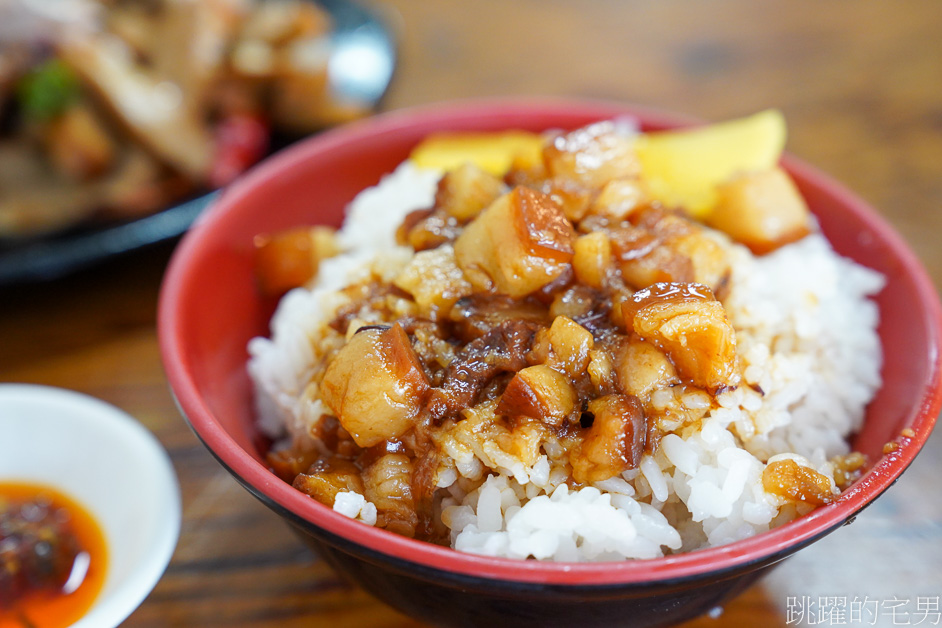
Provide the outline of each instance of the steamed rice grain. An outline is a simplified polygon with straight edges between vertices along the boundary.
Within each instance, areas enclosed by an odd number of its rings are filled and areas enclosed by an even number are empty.
[[[743,385],[716,398],[718,403],[700,421],[663,437],[654,455],[644,455],[640,467],[591,486],[571,490],[564,458],[550,443],[530,465],[492,442],[482,445],[453,439],[443,451],[448,463],[435,479],[444,497],[439,506],[455,549],[484,555],[571,561],[610,560],[653,557],[732,542],[770,529],[808,510],[762,488],[762,473],[768,462],[787,455],[830,477],[830,458],[848,453],[847,437],[861,426],[866,405],[880,385],[881,347],[875,331],[879,312],[870,298],[883,286],[882,276],[835,254],[823,236],[814,234],[760,258],[716,233],[716,237],[732,259],[733,273],[724,306],[735,331],[742,361]],[[395,228],[409,211],[431,205],[439,172],[418,170],[407,162],[352,202],[340,238],[344,253],[324,261],[316,285],[295,290],[284,297],[271,323],[271,338],[255,338],[249,346],[249,371],[254,382],[260,428],[271,437],[301,443],[311,440],[312,429],[328,411],[309,387],[313,368],[325,348],[323,326],[346,298],[337,290],[371,272],[390,278],[405,266],[412,252],[394,243]],[[354,492],[338,496],[333,509],[369,524],[376,521],[376,509]],[[686,407],[707,409],[710,399],[694,394],[681,401]]]

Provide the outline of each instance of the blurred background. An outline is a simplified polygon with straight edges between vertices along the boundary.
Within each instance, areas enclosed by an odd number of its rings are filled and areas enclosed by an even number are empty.
[[[354,6],[333,0],[272,38],[268,50],[250,47],[227,61],[227,74],[202,81],[198,58],[180,58],[167,31],[139,45],[137,63],[154,71],[152,89],[165,82],[156,65],[167,62],[170,73],[188,68],[177,80],[195,84],[204,116],[177,147],[150,121],[128,134],[117,98],[98,126],[123,132],[103,140],[111,149],[63,148],[51,140],[47,122],[26,124],[13,106],[49,107],[12,87],[10,53],[0,60],[0,103],[0,225],[0,254],[17,254],[38,243],[47,257],[76,237],[156,214],[235,178],[256,159],[316,130],[370,113],[454,99],[517,96],[604,99],[679,112],[704,121],[719,121],[774,107],[786,114],[789,152],[831,174],[876,207],[902,234],[925,264],[937,288],[942,287],[942,111],[942,9],[930,0],[753,1],[507,0],[375,0]],[[114,249],[95,248],[87,267],[52,279],[16,274],[0,288],[0,381],[42,383],[87,392],[127,410],[156,434],[172,456],[183,490],[184,521],[178,548],[164,577],[127,626],[254,625],[410,626],[417,625],[342,581],[233,480],[195,439],[174,407],[159,361],[154,323],[160,279],[174,244],[173,231],[185,227],[201,206],[193,206],[141,240],[120,240]],[[697,626],[786,625],[795,599],[845,598],[848,620],[853,599],[877,601],[875,624],[916,623],[937,623],[942,579],[942,506],[923,495],[942,472],[942,438],[937,434],[905,477],[852,525],[793,558],[716,615],[697,620]],[[48,174],[71,200],[87,197],[76,188],[133,161],[141,145],[146,155],[162,155],[157,166],[138,165],[137,178],[104,196],[113,206],[109,212],[73,212],[37,227],[9,208],[24,179],[10,174],[18,163],[40,181]],[[126,88],[109,84],[122,57],[75,42],[66,45],[79,79],[99,92]],[[324,86],[332,33],[349,27],[349,33],[381,37],[379,48],[362,45],[346,57],[348,95],[341,98]],[[27,25],[7,20],[0,22],[0,43],[7,54],[26,29],[43,30],[64,17],[47,9],[66,4],[50,0],[0,0],[0,11],[29,9],[38,20]],[[307,74],[293,79],[276,66],[287,54]],[[391,70],[389,88],[372,108],[370,81],[383,83]],[[21,154],[40,146],[46,161],[22,165]],[[203,158],[192,163],[192,138],[204,135]],[[47,65],[43,81],[69,85]],[[41,49],[29,64],[49,64],[48,48]],[[142,0],[134,10],[153,11],[159,0]],[[260,88],[282,96],[253,101]],[[170,101],[191,96],[159,88]],[[76,164],[76,151],[94,158]],[[126,22],[125,37],[135,37],[132,23]]]

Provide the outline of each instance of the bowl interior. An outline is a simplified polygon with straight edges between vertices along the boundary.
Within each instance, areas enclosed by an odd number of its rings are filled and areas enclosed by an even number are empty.
[[[637,118],[646,131],[686,124],[688,120],[607,103],[465,103],[385,116],[328,133],[278,155],[228,190],[179,248],[166,280],[161,305],[161,342],[171,384],[195,430],[220,459],[260,493],[283,495],[279,480],[262,468],[263,446],[254,427],[252,396],[246,369],[246,343],[252,336],[268,334],[268,320],[276,304],[259,298],[252,281],[252,240],[255,235],[301,224],[340,225],[344,206],[361,190],[373,184],[403,161],[417,142],[434,130],[474,130],[575,128],[596,120],[626,115]],[[774,532],[782,544],[812,537],[835,526],[878,495],[899,475],[928,436],[939,408],[939,304],[922,267],[891,228],[848,191],[797,160],[786,158],[783,165],[791,172],[836,250],[886,275],[889,284],[877,298],[882,318],[879,330],[885,352],[884,385],[869,408],[865,428],[855,438],[854,447],[868,455],[874,464],[867,477],[830,509],[820,509],[803,523],[794,522]],[[883,444],[898,438],[906,426],[915,432],[893,455],[883,456]],[[303,505],[305,518],[314,511]],[[792,527],[792,536],[779,531]],[[285,507],[297,510],[293,501]]]
[[[156,439],[132,417],[99,400],[69,391],[41,386],[2,384],[0,390],[0,473],[0,479],[44,484],[60,490],[86,508],[100,525],[105,538],[108,561],[104,585],[93,605],[77,626],[116,626],[140,604],[161,576],[169,561],[178,537],[180,522],[180,501],[178,484],[168,457]]]

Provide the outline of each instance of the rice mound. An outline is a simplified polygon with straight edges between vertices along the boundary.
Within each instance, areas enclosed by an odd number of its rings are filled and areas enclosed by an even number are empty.
[[[439,510],[455,549],[485,555],[575,562],[648,558],[732,542],[760,533],[806,513],[811,508],[764,491],[761,476],[768,463],[788,457],[831,478],[831,458],[848,453],[847,437],[861,427],[866,405],[880,386],[881,349],[876,330],[879,309],[869,298],[883,287],[882,275],[837,255],[822,235],[814,234],[760,258],[716,233],[731,259],[733,271],[729,293],[723,304],[736,333],[744,381],[738,388],[717,396],[718,405],[699,422],[664,436],[653,455],[645,454],[638,468],[576,491],[568,487],[565,455],[546,442],[539,461],[529,466],[492,443],[455,442],[444,450],[452,464],[435,478],[443,496]],[[268,435],[302,444],[311,439],[311,427],[329,412],[308,387],[318,358],[337,340],[326,339],[323,326],[346,300],[337,290],[372,273],[391,279],[408,262],[413,250],[395,244],[395,229],[409,211],[431,205],[440,172],[418,169],[408,162],[353,200],[339,237],[344,253],[324,261],[312,289],[294,289],[283,298],[271,323],[271,337],[251,340],[249,370],[255,385],[259,428]],[[376,508],[355,492],[343,492],[336,498],[334,510],[372,525],[376,522]],[[653,402],[703,408],[711,402],[702,392],[682,394],[662,389]]]

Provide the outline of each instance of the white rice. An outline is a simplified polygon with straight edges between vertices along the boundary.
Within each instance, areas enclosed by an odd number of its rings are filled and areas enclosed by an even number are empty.
[[[454,549],[488,555],[566,561],[610,560],[652,557],[727,543],[765,531],[807,511],[763,489],[761,476],[768,462],[788,456],[831,477],[830,458],[848,452],[846,437],[860,427],[866,405],[880,385],[881,350],[876,331],[878,308],[868,297],[882,289],[882,276],[835,254],[822,236],[812,235],[760,258],[718,236],[733,258],[731,289],[724,303],[743,359],[744,386],[718,396],[719,404],[700,423],[664,437],[654,455],[644,455],[639,468],[580,490],[569,490],[563,455],[548,442],[536,463],[528,465],[491,442],[480,446],[456,441],[444,451],[450,462],[435,479],[445,491],[441,517],[450,529]],[[431,206],[439,172],[418,170],[407,162],[351,204],[340,239],[345,253],[324,262],[313,289],[296,289],[284,297],[271,323],[271,337],[251,340],[249,370],[255,384],[260,428],[269,435],[312,447],[311,428],[326,411],[310,382],[323,338],[323,325],[345,301],[335,290],[372,272],[391,279],[412,254],[394,243],[394,231],[409,210]],[[372,525],[376,520],[376,509],[355,493],[341,493],[333,508]],[[692,394],[679,400],[689,408],[704,407],[704,395]],[[674,401],[665,390],[663,404]]]

